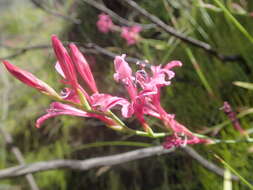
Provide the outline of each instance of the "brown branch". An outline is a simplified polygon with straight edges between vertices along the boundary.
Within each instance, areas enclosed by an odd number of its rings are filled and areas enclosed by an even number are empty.
[[[13,142],[12,136],[6,131],[3,128],[2,130],[2,125],[0,128],[0,132],[4,138],[5,142],[7,146],[11,151],[13,153],[17,160],[20,165],[24,165],[25,163],[24,157],[23,156],[19,148],[14,145]],[[25,177],[28,182],[28,183],[32,190],[39,190],[39,187],[38,187],[32,174],[28,173],[25,176]]]
[[[40,0],[31,0],[31,1],[35,6],[44,11],[52,15],[63,19],[67,21],[71,22],[75,24],[79,24],[82,22],[78,19],[67,16],[55,11],[51,10],[51,9],[44,6],[42,1]]]
[[[90,43],[86,44],[79,44],[84,47],[93,49],[97,51],[97,52],[107,56],[114,59],[116,57],[114,56],[120,55],[115,53],[114,53],[94,43]],[[132,57],[127,56],[126,59],[126,61],[132,63],[136,64],[137,63],[147,65],[145,66],[149,67],[149,64],[147,64],[147,61]]]
[[[43,49],[50,49],[51,47],[51,45],[43,44],[39,45],[35,45],[23,47],[16,48],[2,44],[1,43],[1,47],[13,50],[16,50],[16,52],[12,54],[8,55],[4,57],[0,57],[0,61],[2,60],[11,59],[15,58],[27,52],[27,51],[31,51]],[[120,55],[115,53],[114,53],[94,43],[81,44],[77,42],[75,43],[81,46],[81,50],[86,53],[89,53],[96,54],[100,53],[114,59],[116,57],[114,56]],[[126,61],[127,61],[134,64],[139,63],[144,64],[148,66],[147,61],[132,57],[126,57]],[[66,45],[69,43],[63,43]]]
[[[175,150],[174,148],[165,150],[162,146],[157,146],[155,147],[145,148],[132,151],[124,153],[112,155],[113,156],[107,156],[94,158],[83,160],[56,160],[40,162],[35,163],[31,164],[18,166],[0,170],[0,179],[1,179],[20,176],[25,175],[29,173],[33,173],[50,170],[59,169],[66,169],[83,171],[98,167],[105,166],[110,166],[119,164],[144,158],[173,152]]]
[[[223,176],[224,174],[224,170],[211,162],[207,160],[199,154],[192,148],[188,146],[181,149],[183,150],[194,159],[203,166],[213,172],[217,174],[218,175]],[[239,178],[237,176],[233,175],[231,176],[232,180],[239,180]]]
[[[66,169],[83,171],[98,167],[105,166],[111,166],[121,164],[123,163],[140,159],[157,155],[161,155],[175,151],[175,148],[165,149],[161,146],[154,146],[156,147],[145,148],[132,151],[124,153],[112,155],[113,156],[107,156],[94,158],[83,160],[56,160],[39,162],[31,164],[12,167],[6,169],[0,170],[0,179],[15,177],[25,175],[28,173],[33,173],[51,170],[58,169]],[[224,171],[223,169],[217,166],[204,158],[191,148],[189,147],[185,147],[182,149],[186,152],[197,161],[207,169],[217,174],[218,175],[223,177]],[[232,178],[234,180],[238,180],[238,177],[233,175]]]
[[[130,26],[137,25],[141,26],[144,29],[148,29],[153,28],[156,26],[153,24],[143,24],[132,21],[130,21],[126,19],[121,17],[111,10],[107,8],[107,7],[102,4],[97,2],[94,0],[81,0],[84,2],[90,5],[103,12],[108,14],[111,17],[116,20],[120,23],[124,25]]]
[[[153,23],[171,35],[172,35],[184,42],[190,44],[194,46],[202,49],[211,55],[213,55],[215,56],[222,61],[226,62],[227,61],[241,61],[245,60],[239,55],[235,55],[227,56],[221,54],[211,47],[208,43],[189,37],[186,36],[178,31],[174,28],[164,23],[164,22],[154,15],[150,13],[143,8],[138,5],[137,3],[132,0],[124,0],[129,6],[133,8],[141,14],[147,18]]]
[[[19,164],[25,164],[25,161],[23,156],[19,148],[14,145],[13,139],[10,133],[8,133],[5,129],[4,131],[4,127],[2,123],[3,122],[6,120],[8,113],[9,108],[8,95],[10,91],[10,86],[7,77],[4,76],[6,76],[5,73],[2,73],[1,75],[4,86],[3,87],[4,90],[2,94],[2,101],[3,99],[2,108],[2,114],[0,120],[0,132],[6,145],[16,158]],[[26,174],[26,176],[25,177],[31,189],[32,190],[39,190],[39,189],[32,174]]]

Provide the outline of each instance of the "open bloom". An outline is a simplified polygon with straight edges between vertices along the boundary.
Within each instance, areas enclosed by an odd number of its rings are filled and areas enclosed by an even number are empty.
[[[54,97],[54,98],[67,103],[68,104],[64,104],[59,102],[52,103],[46,114],[37,120],[36,127],[40,127],[47,119],[61,115],[68,115],[84,117],[91,117],[99,119],[109,126],[115,126],[119,125],[116,122],[106,115],[106,112],[113,107],[117,105],[122,106],[122,112],[124,113],[126,109],[128,103],[125,99],[107,94],[103,94],[99,93],[93,76],[91,72],[90,68],[85,58],[74,44],[70,44],[70,55],[56,35],[52,35],[52,45],[57,58],[57,62],[55,67],[58,72],[63,78],[62,82],[69,87],[64,88],[60,96],[48,85],[30,73],[19,68],[11,64],[7,61],[4,61],[3,63],[9,72],[18,79],[24,83],[44,93]],[[82,78],[87,86],[93,92],[90,94],[78,83],[77,73],[79,73]]]
[[[141,32],[142,28],[139,26],[133,26],[131,27],[122,27],[121,30],[122,30],[121,33],[121,37],[126,40],[128,45],[131,45],[136,44],[139,39],[139,33]]]
[[[161,87],[167,86],[171,84],[171,79],[176,75],[171,69],[178,67],[183,65],[180,61],[173,61],[169,63],[163,67],[161,65],[155,66],[151,66],[151,75],[143,68],[135,73],[134,74],[128,64],[125,60],[125,55],[115,57],[114,63],[116,72],[114,75],[115,80],[122,83],[125,87],[129,95],[130,99],[130,104],[128,107],[127,116],[129,117],[134,114],[141,123],[143,127],[147,129],[148,125],[146,121],[144,116],[147,115],[155,117],[161,120],[164,124],[166,128],[173,132],[173,138],[171,138],[172,145],[181,144],[183,142],[181,137],[185,137],[187,139],[186,144],[205,143],[197,137],[188,129],[183,125],[176,121],[174,115],[166,112],[161,105],[160,100]]]
[[[106,13],[101,13],[98,17],[99,19],[96,24],[99,31],[103,33],[108,33],[111,29],[113,27],[113,23],[109,15],[105,14]]]
[[[70,51],[68,52],[56,35],[52,35],[52,44],[57,60],[55,67],[57,71],[62,77],[62,81],[66,86],[59,95],[48,85],[44,82],[40,80],[30,73],[19,68],[5,61],[3,63],[9,72],[18,79],[24,83],[52,97],[58,101],[52,103],[46,114],[40,117],[36,123],[36,127],[40,127],[47,119],[61,115],[66,115],[84,117],[90,117],[98,119],[105,123],[109,127],[115,130],[120,130],[133,131],[125,126],[110,110],[116,106],[120,106],[122,116],[126,118],[135,116],[148,134],[154,134],[149,126],[145,116],[156,117],[162,121],[166,130],[173,134],[166,139],[164,147],[169,148],[173,146],[179,146],[187,144],[207,143],[207,140],[201,139],[197,137],[183,125],[178,122],[173,114],[167,113],[161,105],[160,99],[162,87],[170,85],[172,79],[176,74],[171,70],[182,65],[181,61],[174,61],[170,62],[164,66],[151,66],[148,72],[144,66],[139,70],[134,73],[125,59],[126,55],[116,56],[114,62],[115,72],[114,79],[124,85],[129,97],[125,98],[99,92],[93,75],[86,59],[76,46],[72,42],[69,46]],[[79,84],[78,75],[84,82],[84,86]]]

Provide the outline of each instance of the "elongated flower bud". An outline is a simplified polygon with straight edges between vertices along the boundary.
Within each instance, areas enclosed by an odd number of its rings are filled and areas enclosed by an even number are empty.
[[[71,43],[69,47],[70,47],[70,51],[71,57],[77,69],[77,70],[83,79],[89,87],[93,92],[94,93],[98,93],[98,92],[94,78],[88,63],[87,62],[85,58],[79,50],[75,45],[76,44]]]
[[[56,35],[52,35],[52,45],[56,56],[59,64],[65,77],[65,80],[75,89],[77,89],[78,85],[78,83],[75,69],[71,59],[67,51],[61,42]]]
[[[32,74],[31,73],[21,69],[18,67],[13,65],[7,61],[3,61],[3,63],[8,71],[16,78],[27,85],[36,89],[41,92],[50,96],[57,97],[55,98],[60,99],[60,96],[56,93],[54,89],[44,82],[36,77]]]

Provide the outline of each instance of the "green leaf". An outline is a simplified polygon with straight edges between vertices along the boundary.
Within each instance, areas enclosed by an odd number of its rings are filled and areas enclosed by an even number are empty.
[[[253,83],[244,82],[238,81],[236,81],[232,83],[235,85],[243,88],[245,88],[251,90],[253,90]]]

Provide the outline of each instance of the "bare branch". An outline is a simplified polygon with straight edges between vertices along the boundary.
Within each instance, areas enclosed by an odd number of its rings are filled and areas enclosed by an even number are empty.
[[[156,147],[145,148],[132,151],[125,153],[117,154],[110,156],[100,157],[83,160],[56,160],[40,162],[35,163],[27,165],[24,165],[13,167],[6,169],[0,170],[0,179],[21,176],[30,173],[34,173],[44,171],[58,169],[63,169],[80,170],[82,171],[91,169],[96,167],[105,166],[110,166],[119,164],[148,157],[169,153],[173,152],[175,150],[174,148],[170,149],[165,149],[164,150],[162,146],[154,146]]]
[[[19,148],[14,145],[13,142],[12,136],[6,131],[0,127],[0,132],[4,138],[5,142],[9,148],[16,158],[19,164],[23,165],[25,162],[24,158]],[[38,187],[32,174],[28,173],[25,176],[25,177],[28,182],[28,183],[32,190],[39,190],[39,187]]]
[[[97,2],[94,0],[84,0],[82,1],[96,8],[101,11],[106,13],[111,17],[116,20],[120,23],[124,25],[130,26],[137,25],[141,26],[144,29],[148,29],[153,28],[156,26],[153,24],[143,24],[132,21],[130,21],[126,19],[121,17],[111,10],[107,8],[107,7],[102,4]]]
[[[73,18],[62,14],[58,12],[52,10],[44,6],[42,2],[40,1],[42,0],[31,0],[31,1],[35,6],[48,13],[52,15],[63,19],[73,23],[75,24],[79,24],[82,22],[79,19]]]
[[[28,51],[38,50],[43,49],[47,49],[51,48],[51,45],[37,45],[29,46],[18,48],[8,46],[0,44],[2,45],[0,46],[8,49],[15,50],[16,50],[16,52],[12,54],[8,55],[4,57],[0,57],[0,60],[12,59],[17,57],[27,52]]]
[[[15,47],[7,46],[3,44],[0,45],[0,46],[7,49],[16,50],[16,52],[12,54],[8,55],[4,57],[0,57],[0,60],[12,59],[17,57],[27,52],[27,51],[31,51],[43,49],[50,49],[51,47],[51,45],[44,44],[28,46],[24,47],[20,47],[16,48]],[[86,53],[96,54],[100,53],[114,59],[116,57],[114,56],[120,55],[115,53],[114,53],[94,43],[81,44],[77,42],[75,43],[81,46],[81,50]],[[144,64],[148,66],[147,61],[132,57],[126,57],[126,61],[127,61],[134,64],[139,63]],[[69,43],[64,43],[64,45],[67,45]]]
[[[174,28],[164,23],[164,22],[154,15],[153,15],[145,10],[144,8],[140,7],[137,3],[132,0],[124,0],[126,3],[148,19],[157,26],[159,27],[171,35],[175,36],[176,37],[182,41],[186,43],[190,44],[194,46],[202,49],[211,55],[213,55],[215,56],[222,61],[226,62],[227,61],[243,61],[243,59],[240,55],[236,55],[226,56],[221,54],[211,47],[208,43],[189,37],[186,36],[178,31]]]
[[[225,175],[224,174],[224,170],[211,162],[207,160],[199,154],[192,148],[188,146],[181,149],[183,150],[194,159],[197,161],[203,166],[209,170],[221,176]],[[239,178],[237,176],[233,175],[230,177],[234,180],[239,180]]]
[[[114,56],[120,55],[115,53],[114,53],[94,43],[89,43],[87,44],[79,44],[81,45],[88,48],[91,48],[97,51],[97,52],[107,56],[114,59],[116,57]],[[145,66],[149,67],[149,65],[146,60],[142,60],[137,58],[131,57],[127,56],[129,57],[126,57],[126,61],[128,61],[128,62],[136,64],[137,63],[147,65]]]
[[[111,166],[121,164],[127,162],[149,157],[157,155],[161,155],[175,151],[175,148],[165,149],[161,146],[156,146],[154,147],[144,148],[124,153],[101,157],[94,158],[83,160],[56,160],[39,162],[31,164],[12,167],[6,169],[0,170],[0,179],[15,177],[25,175],[28,173],[33,173],[45,171],[49,170],[62,169],[66,169],[83,171],[98,167],[105,166]],[[191,148],[190,147],[186,147],[182,149],[186,152],[197,161],[207,169],[223,177],[224,171],[223,169],[208,161]],[[238,180],[237,176],[232,175],[232,180]]]

